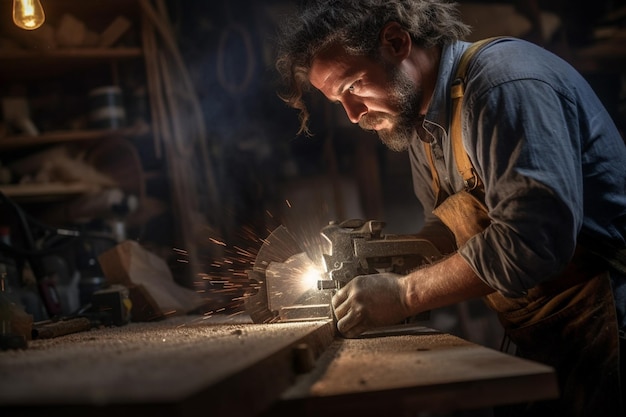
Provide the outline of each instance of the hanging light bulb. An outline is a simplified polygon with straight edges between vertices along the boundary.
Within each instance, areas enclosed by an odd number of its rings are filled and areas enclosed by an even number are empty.
[[[13,0],[13,22],[19,27],[26,30],[33,30],[39,28],[44,23],[45,17],[43,8],[39,0]]]

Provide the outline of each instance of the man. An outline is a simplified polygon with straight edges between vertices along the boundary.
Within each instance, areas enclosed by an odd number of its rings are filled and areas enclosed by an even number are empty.
[[[454,152],[450,132],[453,122],[450,93],[459,61],[470,44],[461,41],[469,32],[453,4],[440,0],[334,0],[311,2],[283,32],[276,66],[288,85],[282,99],[300,111],[301,132],[307,132],[308,112],[303,96],[312,87],[343,106],[350,120],[366,130],[374,130],[390,149],[409,152],[415,192],[426,213],[422,232],[448,257],[403,276],[380,274],[356,277],[332,298],[339,331],[347,337],[355,337],[367,329],[400,322],[404,317],[481,296],[498,314],[508,336],[516,345],[519,355],[551,365],[556,369],[562,394],[560,400],[528,405],[529,415],[619,415],[618,330],[626,328],[626,279],[619,261],[626,242],[626,148],[609,115],[584,79],[563,60],[531,43],[511,38],[498,39],[483,48],[469,61],[461,110],[462,152]],[[465,153],[478,177],[466,185],[456,166]]]

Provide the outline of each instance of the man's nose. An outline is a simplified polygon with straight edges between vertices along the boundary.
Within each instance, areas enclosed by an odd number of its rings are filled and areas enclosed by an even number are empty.
[[[349,119],[353,123],[358,123],[362,116],[367,113],[368,110],[366,105],[360,101],[354,99],[345,100],[342,104],[345,110]]]

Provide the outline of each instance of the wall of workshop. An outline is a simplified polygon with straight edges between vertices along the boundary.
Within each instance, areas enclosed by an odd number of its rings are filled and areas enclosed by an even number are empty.
[[[213,167],[200,167],[212,170],[219,188],[220,214],[223,237],[231,243],[238,239],[237,233],[244,225],[259,230],[265,222],[265,211],[270,209],[278,193],[277,185],[284,179],[291,156],[288,147],[296,131],[295,121],[277,97],[271,81],[272,73],[269,67],[271,22],[268,13],[274,2],[258,2],[243,0],[224,2],[200,2],[192,0],[169,1],[169,9],[181,50],[188,67],[204,112]]]
[[[382,146],[372,133],[364,140],[369,153],[360,155],[356,143],[363,134],[359,128],[341,125],[335,128],[336,120],[345,119],[344,111],[327,103],[318,96],[313,103],[312,137],[297,136],[298,122],[297,112],[287,107],[277,96],[277,74],[274,68],[274,49],[277,26],[284,17],[295,10],[297,2],[282,0],[261,1],[237,0],[226,2],[200,2],[192,0],[176,0],[168,3],[179,44],[202,104],[209,135],[208,139],[214,165],[213,169],[220,191],[219,199],[222,203],[221,224],[223,237],[231,244],[249,240],[249,236],[240,236],[252,232],[262,237],[277,224],[306,222],[312,233],[319,233],[319,226],[333,220],[356,216],[376,217],[381,213],[379,196],[372,192],[365,199],[359,192],[359,183],[370,181],[362,175],[359,180],[354,174],[365,160],[373,158],[374,168],[369,175],[377,175]],[[410,185],[405,191],[411,193]]]

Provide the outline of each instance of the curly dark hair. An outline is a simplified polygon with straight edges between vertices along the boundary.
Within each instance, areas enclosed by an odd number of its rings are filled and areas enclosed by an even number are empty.
[[[461,20],[455,3],[444,0],[310,0],[291,20],[285,21],[278,39],[278,49],[276,67],[287,89],[278,95],[290,106],[300,111],[300,129],[298,133],[310,134],[308,127],[309,113],[302,96],[311,88],[308,75],[314,56],[329,45],[341,44],[349,54],[377,57],[380,31],[386,23],[393,21],[398,23],[409,32],[414,43],[424,47],[440,46],[463,38],[469,34],[470,30]]]

